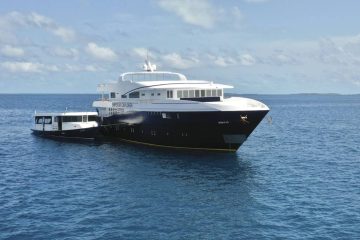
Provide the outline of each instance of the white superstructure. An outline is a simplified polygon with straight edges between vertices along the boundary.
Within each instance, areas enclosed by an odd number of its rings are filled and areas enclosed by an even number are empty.
[[[35,113],[34,118],[34,126],[31,130],[40,131],[61,131],[78,130],[82,129],[98,127],[97,118],[98,115],[97,112],[63,112],[61,113]]]
[[[184,75],[179,73],[148,70],[146,69],[157,69],[147,61],[144,68],[148,71],[138,72],[129,72],[122,74],[116,83],[108,83],[98,85],[98,90],[102,95],[101,99],[93,102],[93,106],[99,110],[100,116],[110,116],[114,114],[135,111],[218,111],[264,110],[269,110],[266,105],[258,101],[252,99],[236,97],[228,98],[224,98],[224,89],[231,89],[233,86],[215,83],[211,81],[201,80],[188,80]]]

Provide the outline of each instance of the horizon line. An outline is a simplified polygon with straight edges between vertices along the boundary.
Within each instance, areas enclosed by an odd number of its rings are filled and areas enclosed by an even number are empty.
[[[326,93],[308,92],[301,92],[299,93],[224,93],[224,95],[360,95],[360,93],[334,93],[330,92]],[[21,95],[19,94],[26,95],[101,95],[101,93],[60,93],[62,92],[56,93],[39,93],[15,92],[11,92],[7,93],[3,92],[4,93],[0,92],[0,95]]]

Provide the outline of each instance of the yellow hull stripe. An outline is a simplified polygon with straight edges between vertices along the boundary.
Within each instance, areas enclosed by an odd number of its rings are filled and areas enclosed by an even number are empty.
[[[137,141],[124,139],[122,138],[116,138],[118,139],[125,142],[140,144],[148,146],[160,147],[164,148],[181,149],[201,150],[214,151],[231,152],[235,152],[238,150],[236,149],[230,149],[206,148],[198,148],[188,147],[172,146],[162,145],[149,143]]]

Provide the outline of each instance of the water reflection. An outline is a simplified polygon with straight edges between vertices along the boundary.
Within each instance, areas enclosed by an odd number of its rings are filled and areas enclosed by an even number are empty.
[[[236,153],[223,153],[204,151],[193,151],[173,149],[146,147],[148,146],[124,143],[106,143],[99,147],[98,151],[104,158],[121,168],[125,167],[128,175],[137,174],[140,176],[156,176],[162,178],[180,179],[188,181],[206,182],[207,181],[217,181],[217,184],[231,184],[248,181],[252,178],[253,172],[253,168],[250,161],[242,158]]]

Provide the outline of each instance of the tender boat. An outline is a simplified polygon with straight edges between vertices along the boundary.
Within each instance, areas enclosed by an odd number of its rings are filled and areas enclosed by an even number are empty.
[[[60,113],[35,113],[34,118],[34,127],[31,129],[35,135],[46,137],[60,138],[81,139],[94,139],[97,135],[99,129],[98,116],[98,112],[64,112]]]
[[[121,75],[119,80],[115,83],[99,84],[98,89],[102,94],[100,99],[93,102],[93,106],[98,110],[101,121],[100,130],[103,136],[120,140],[156,146],[227,151],[236,151],[248,137],[268,112],[269,108],[264,104],[253,99],[238,97],[224,98],[224,89],[233,88],[232,86],[215,83],[211,81],[199,80],[189,80],[181,73],[156,71],[156,66],[145,60],[144,71],[138,72],[128,72]]]

